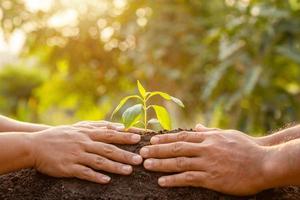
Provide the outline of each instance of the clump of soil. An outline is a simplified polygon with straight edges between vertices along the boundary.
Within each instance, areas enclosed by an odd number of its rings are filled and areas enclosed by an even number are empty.
[[[118,200],[132,200],[136,199],[141,200],[181,200],[186,199],[190,200],[207,199],[220,199],[224,200],[247,199],[286,199],[293,200],[300,199],[300,187],[289,187],[273,189],[265,191],[253,196],[245,197],[236,197],[222,194],[217,192],[202,188],[194,188],[190,187],[180,188],[162,188],[158,186],[157,179],[164,174],[146,171],[142,165],[134,167],[133,175],[127,176],[109,174],[112,178],[111,184],[105,185],[101,185],[77,179],[61,179],[49,177],[40,173],[33,169],[27,169],[12,173],[0,176],[0,199],[3,200],[62,200],[109,200],[113,199]],[[138,153],[141,147],[148,145],[152,134],[147,134],[142,137],[142,141],[136,145],[120,145],[121,148],[133,152]]]

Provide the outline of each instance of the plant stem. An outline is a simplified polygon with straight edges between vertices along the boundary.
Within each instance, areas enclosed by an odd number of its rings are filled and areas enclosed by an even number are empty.
[[[148,124],[147,119],[147,99],[144,99],[143,102],[144,118],[144,128],[145,132],[146,132]]]

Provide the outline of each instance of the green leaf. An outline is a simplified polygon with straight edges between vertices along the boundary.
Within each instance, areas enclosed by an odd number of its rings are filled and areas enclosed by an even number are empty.
[[[130,96],[124,97],[120,102],[118,106],[116,107],[111,116],[111,120],[113,117],[120,109],[129,99],[134,98],[140,99],[141,98],[137,95],[132,95]]]
[[[184,108],[185,107],[181,100],[177,98],[173,97],[171,97],[171,100],[181,107]]]
[[[155,96],[155,95],[159,95],[165,99],[167,100],[171,100],[177,104],[182,107],[184,107],[184,105],[180,99],[174,97],[169,95],[169,94],[163,92],[155,91],[156,92],[151,92],[150,96],[149,97],[149,98]]]
[[[168,94],[163,92],[155,91],[153,93],[152,91],[148,98],[152,97],[156,95],[160,95],[162,97],[167,100],[171,100],[171,96]]]
[[[128,108],[123,114],[122,116],[122,120],[125,126],[125,128],[129,128],[131,127],[139,121],[142,115],[142,108],[143,108],[142,104],[138,104]]]
[[[142,85],[138,79],[137,82],[138,89],[142,97],[145,98],[146,94],[146,90],[145,89]]]
[[[170,117],[168,112],[164,107],[156,105],[151,105],[151,106],[155,111],[157,118],[162,127],[166,130],[170,130],[171,128],[171,122]]]

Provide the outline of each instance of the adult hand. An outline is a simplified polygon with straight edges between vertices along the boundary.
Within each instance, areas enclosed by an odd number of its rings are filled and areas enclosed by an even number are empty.
[[[235,138],[238,137],[245,137],[251,140],[259,145],[265,146],[269,146],[269,144],[261,137],[253,137],[240,131],[231,129],[232,130],[224,130],[217,128],[210,128],[205,126],[201,124],[197,124],[195,128],[195,131],[200,132],[206,132],[219,131],[223,131],[221,132],[227,134],[227,137]]]
[[[95,170],[99,170],[118,174],[127,175],[132,172],[132,165],[139,165],[142,161],[141,156],[128,152],[108,143],[121,144],[134,144],[140,141],[140,135],[137,134],[121,132],[121,128],[112,124],[108,125],[102,126],[100,122],[84,122],[69,126],[61,126],[52,128],[39,132],[30,135],[32,146],[32,155],[34,162],[34,167],[39,171],[48,175],[58,177],[74,177],[102,184],[108,183],[111,178]]]
[[[145,158],[144,167],[149,170],[154,171],[176,173],[176,174],[161,177],[158,181],[159,185],[163,187],[175,187],[186,186],[203,187],[215,190],[221,192],[236,195],[248,195],[256,193],[269,187],[269,180],[265,173],[266,169],[268,154],[269,154],[268,147],[261,146],[251,139],[243,134],[239,132],[228,130],[210,129],[212,130],[203,130],[200,132],[182,132],[175,134],[167,134],[155,136],[150,140],[153,145],[147,146],[141,149],[140,154]]]
[[[119,131],[125,132],[125,127],[123,124],[119,123],[111,122],[103,120],[99,120],[101,121],[81,121],[74,124],[74,126],[78,127],[87,128],[91,128],[91,129],[95,128],[99,128],[103,127],[114,130]],[[144,131],[144,129],[133,127],[132,127],[128,129],[127,132],[136,133],[140,133]]]

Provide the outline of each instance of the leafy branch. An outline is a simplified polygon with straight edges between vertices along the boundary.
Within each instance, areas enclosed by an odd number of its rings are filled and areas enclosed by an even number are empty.
[[[155,96],[159,95],[166,100],[174,102],[181,107],[185,107],[181,100],[170,95],[166,93],[158,91],[150,92],[146,91],[145,89],[139,81],[137,81],[137,85],[139,93],[138,95],[131,95],[123,98],[113,112],[111,118],[125,105],[128,100],[133,99],[138,99],[139,103],[130,107],[126,109],[122,115],[122,121],[126,129],[137,125],[138,124],[142,124],[145,130],[147,130],[149,123],[159,123],[163,129],[167,130],[171,130],[171,121],[169,112],[162,106],[148,104],[150,99]],[[157,118],[152,119],[148,120],[148,112],[150,109],[154,110]]]

